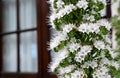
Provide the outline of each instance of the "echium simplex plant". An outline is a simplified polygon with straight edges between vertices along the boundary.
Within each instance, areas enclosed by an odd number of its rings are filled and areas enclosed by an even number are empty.
[[[103,12],[106,6],[106,0],[50,0],[49,2],[51,6],[51,14],[49,18],[50,26],[51,24],[52,28],[56,31],[53,36],[50,42],[49,46],[50,50],[54,51],[55,54],[52,61],[49,65],[49,70],[50,72],[54,72],[60,78],[112,78],[114,75],[111,73],[115,71],[119,68],[119,65],[117,61],[117,58],[118,54],[112,51],[111,46],[111,41],[109,32],[111,28],[111,26],[109,22],[105,19],[101,19],[101,18],[104,14],[104,12]]]

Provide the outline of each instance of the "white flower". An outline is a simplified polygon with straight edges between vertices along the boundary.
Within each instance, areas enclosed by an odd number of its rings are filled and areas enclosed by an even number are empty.
[[[92,14],[96,14],[96,11],[92,10],[91,12]]]
[[[83,52],[87,53],[91,52],[92,48],[90,45],[84,45],[86,46],[82,46],[80,51]]]
[[[76,5],[77,7],[82,8],[85,10],[88,6],[88,2],[85,0],[80,0],[82,1],[78,1],[78,3]]]
[[[63,26],[62,27],[64,32],[68,33],[69,32],[76,26],[72,24],[68,24]]]
[[[70,65],[66,67],[60,67],[59,69],[59,73],[62,74],[68,73],[72,71],[75,67],[74,65]]]
[[[58,0],[56,3],[57,5],[58,10],[59,9],[63,7],[64,3],[62,0]]]
[[[91,22],[95,21],[94,15],[93,17],[91,14],[90,19]]]
[[[80,52],[77,53],[75,57],[75,59],[76,61],[81,63],[84,59],[86,55],[90,52],[91,52],[92,48],[91,46],[87,45],[83,46],[82,45]]]
[[[109,72],[108,68],[107,68],[103,66],[101,67],[100,67],[97,69],[96,70],[93,74],[93,78],[111,78],[111,74],[110,76]]]
[[[54,13],[52,13],[49,18],[49,22],[52,27],[55,28],[55,26],[53,22],[55,20],[56,16],[56,14]]]
[[[92,32],[99,33],[100,32],[99,27],[96,23],[89,23],[88,32]]]
[[[86,19],[92,22],[96,20],[95,19],[93,15],[90,16],[86,18]]]
[[[63,49],[56,53],[55,54],[53,58],[53,63],[52,61],[49,67],[51,72],[54,72],[55,68],[58,67],[60,62],[68,56],[68,52],[66,48]]]
[[[103,58],[102,56],[101,62],[100,60],[100,65],[103,66],[106,64],[108,64],[109,66],[110,62],[105,56],[105,53]]]
[[[46,1],[52,6],[50,8],[52,12],[54,9],[53,5],[54,6],[53,4],[55,2],[52,0],[48,0],[50,1]]]
[[[99,11],[99,12],[102,17],[106,15],[106,8],[102,9],[104,10]]]
[[[110,51],[108,52],[111,54],[112,58],[115,58],[119,55],[118,52]]]
[[[67,40],[67,36],[68,37],[66,33],[59,33],[59,34],[51,39],[50,44],[50,49],[54,49],[56,46],[60,44],[60,40],[61,41]]]
[[[101,50],[99,49],[104,49],[105,47],[105,43],[103,41],[97,40],[95,42],[94,40],[94,45],[97,49]]]
[[[76,51],[82,46],[80,44],[72,42],[73,43],[68,44],[69,50],[72,52]]]
[[[118,70],[120,66],[119,63],[115,61],[111,61],[111,65],[113,66]]]
[[[63,9],[62,7],[59,12],[55,15],[58,15],[56,16],[58,19],[62,17],[67,14],[68,14],[74,10],[75,9],[77,8],[72,4],[68,4],[70,5],[66,5]]]
[[[71,74],[71,78],[84,78],[85,77],[86,78],[87,76],[84,71],[80,70],[76,70],[75,72]]]
[[[87,23],[85,24],[81,24],[78,29],[78,31],[83,32],[83,33],[86,32],[87,32],[88,27],[87,29],[88,25]]]
[[[92,67],[93,69],[97,67],[98,65],[96,61],[94,60],[95,61],[90,62],[92,61],[85,62],[85,64],[81,67],[86,68]]]
[[[89,34],[90,32],[94,33],[92,32],[99,33],[100,32],[99,27],[100,26],[95,23],[84,23],[82,24],[78,27],[78,31],[85,33],[83,32],[85,32]]]
[[[86,20],[89,16],[89,14],[85,14],[84,16],[83,14],[83,20]]]
[[[109,60],[105,57],[103,57],[100,63],[101,66],[104,66],[106,64],[110,66],[113,66],[117,69],[120,67],[118,62],[111,60]]]
[[[111,47],[111,45],[106,45],[106,49],[108,49],[110,54],[112,57],[112,58],[116,58],[119,54],[118,52],[114,52],[114,51]]]
[[[105,19],[102,19],[97,22],[99,26],[105,26],[109,32],[111,28],[111,24]]]

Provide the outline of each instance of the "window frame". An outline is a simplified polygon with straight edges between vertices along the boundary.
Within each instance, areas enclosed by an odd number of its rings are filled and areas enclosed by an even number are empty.
[[[37,11],[36,9],[37,13],[36,11],[37,19],[36,17],[37,22],[37,26],[38,27],[29,29],[21,30],[20,31],[19,20],[19,0],[16,0],[17,12],[17,30],[12,32],[2,33],[1,34],[2,30],[2,0],[0,0],[0,12],[1,10],[0,15],[0,45],[1,43],[0,48],[0,77],[5,78],[44,78],[44,75],[46,75],[47,69],[47,65],[49,61],[47,60],[50,60],[45,58],[50,58],[48,52],[47,47],[48,47],[46,43],[49,41],[49,30],[46,23],[46,17],[48,9],[46,8],[48,8],[45,0],[36,0],[36,7]],[[38,50],[37,55],[38,53],[37,57],[38,55],[38,72],[36,73],[23,73],[19,72],[20,70],[20,46],[18,45],[18,51],[17,49],[18,56],[17,54],[18,59],[17,57],[18,62],[17,63],[18,65],[17,72],[13,73],[7,72],[2,72],[2,66],[3,68],[2,62],[3,58],[2,60],[2,41],[1,37],[4,35],[7,35],[15,33],[17,34],[17,44],[21,44],[20,43],[20,33],[24,32],[28,32],[29,31],[37,31],[37,44]],[[45,6],[41,4],[46,4],[46,6]],[[44,11],[43,9],[42,7],[44,7]],[[44,21],[44,25],[43,23]]]

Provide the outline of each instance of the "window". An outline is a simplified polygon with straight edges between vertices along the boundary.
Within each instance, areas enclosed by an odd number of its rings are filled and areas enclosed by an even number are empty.
[[[48,9],[47,4],[45,0],[0,0],[0,78],[45,78],[45,76],[49,77],[47,71],[47,67],[49,60],[49,54],[47,50],[47,43],[49,40],[49,31],[46,22],[46,17]],[[44,9],[42,8],[43,6],[44,8]]]
[[[2,34],[3,50],[2,49],[3,55],[3,71],[6,72],[14,72],[18,71],[23,72],[37,72],[37,46],[36,25],[36,15],[35,0],[20,0],[19,5],[19,10],[17,7],[18,5],[16,5],[16,0],[2,0],[2,9],[3,7],[2,14],[2,20],[3,18],[2,25]],[[19,67],[18,65],[17,63],[19,63]],[[17,20],[18,19],[20,20]],[[20,59],[17,59],[18,58]]]

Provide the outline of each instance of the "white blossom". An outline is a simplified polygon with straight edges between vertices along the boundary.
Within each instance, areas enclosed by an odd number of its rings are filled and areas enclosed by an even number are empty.
[[[115,61],[111,61],[110,65],[111,63],[111,66],[113,66],[118,70],[120,66],[119,63]]]
[[[108,52],[111,54],[112,58],[114,58],[118,57],[119,53],[118,55],[118,52],[115,52],[111,50]]]
[[[85,10],[88,6],[88,2],[85,0],[81,0],[77,2],[79,3],[76,4],[77,7],[82,8]]]
[[[87,45],[83,46],[82,45],[80,52],[77,53],[75,57],[75,59],[76,61],[81,63],[84,59],[86,55],[90,52],[91,52],[92,48],[91,46]]]
[[[79,28],[78,29],[79,31],[85,33],[83,32],[87,32],[87,30],[88,24],[81,24]]]
[[[99,26],[105,26],[109,32],[111,28],[111,24],[105,19],[102,19],[97,22]]]
[[[84,14],[83,16],[83,20],[86,20],[89,16],[89,14]]]
[[[86,23],[84,23],[80,25],[78,29],[78,31],[85,33],[83,32],[85,32],[89,34],[90,32],[94,33],[92,32],[99,33],[100,32],[99,27],[97,24],[93,23],[88,23],[90,24]]]
[[[93,15],[92,15],[87,18],[86,19],[91,21],[91,22],[95,21],[95,19]]]
[[[74,65],[70,65],[66,67],[61,67],[59,70],[60,74],[63,74],[71,72],[75,67]]]
[[[94,40],[94,45],[97,49],[101,50],[99,49],[104,49],[105,47],[105,43],[103,41],[97,40],[95,42]]]
[[[77,43],[71,42],[73,43],[68,44],[69,50],[72,52],[76,51],[82,46],[78,43]]]
[[[51,72],[54,72],[55,68],[59,66],[59,64],[62,60],[68,56],[68,53],[66,48],[63,49],[56,53],[55,54],[53,58],[53,63],[52,61],[49,67]]]
[[[64,8],[60,9],[60,10],[56,15],[56,16],[58,19],[62,17],[67,14],[68,14],[74,10],[77,9],[75,8],[77,7],[72,4],[68,4],[70,5],[66,5]]]
[[[56,47],[56,46],[60,44],[61,41],[67,40],[67,38],[68,38],[66,33],[60,33],[56,36],[52,38],[54,39],[51,39],[50,44],[50,49],[52,49]]]
[[[99,12],[102,17],[106,15],[106,8],[104,8],[104,9],[99,11]]]
[[[92,67],[94,70],[97,66],[98,68],[98,65],[96,61],[95,60],[91,61],[85,62],[85,65],[84,63],[82,67],[84,68],[87,68]]]
[[[71,74],[71,78],[84,78],[85,77],[86,78],[87,76],[84,71],[80,70],[76,70],[75,72]]]
[[[118,62],[111,60],[109,60],[105,57],[104,57],[101,59],[100,66],[103,66],[107,64],[107,65],[112,66],[116,68],[118,71],[119,66],[120,67]]]
[[[49,22],[51,26],[55,29],[55,26],[53,22],[55,20],[56,16],[56,14],[54,13],[52,13],[49,18]]]
[[[69,32],[76,26],[72,24],[68,24],[63,26],[62,27],[64,32],[68,33]]]
[[[112,78],[111,75],[107,72],[109,71],[108,68],[107,68],[103,66],[101,67],[100,67],[97,69],[96,70],[93,74],[93,78]]]
[[[58,0],[56,3],[57,5],[58,10],[59,9],[63,7],[64,3],[62,0]]]

